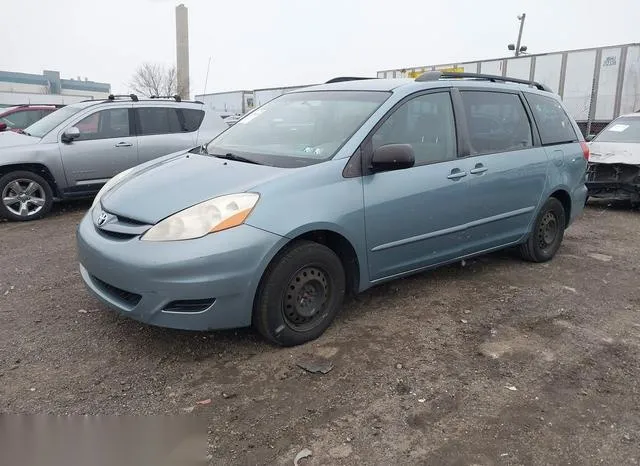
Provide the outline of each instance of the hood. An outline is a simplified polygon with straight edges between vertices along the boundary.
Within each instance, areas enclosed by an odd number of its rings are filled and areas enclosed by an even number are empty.
[[[640,165],[640,143],[628,143],[606,142],[599,142],[595,141],[590,144],[590,156],[589,161],[594,163],[611,164],[619,164]]]
[[[217,157],[194,154],[185,154],[180,156],[162,160],[135,171],[122,182],[104,194],[101,200],[102,207],[110,213],[146,223],[153,224],[177,212],[199,203],[221,195],[244,192],[264,182],[288,173],[292,170],[221,159]]]
[[[38,143],[40,140],[40,138],[25,135],[12,131],[4,131],[0,133],[0,149],[19,146],[30,145]]]

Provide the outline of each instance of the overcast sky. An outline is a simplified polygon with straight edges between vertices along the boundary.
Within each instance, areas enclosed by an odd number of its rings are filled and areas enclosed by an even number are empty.
[[[204,91],[207,62],[212,59],[206,92],[317,83],[341,75],[374,75],[377,70],[507,56],[506,44],[516,41],[518,27],[517,14],[527,12],[523,42],[534,53],[640,41],[640,0],[472,0],[184,0],[189,10],[191,92],[200,94]],[[179,0],[3,0],[0,12],[0,70],[39,73],[44,69],[59,70],[63,78],[87,77],[91,80],[111,83],[113,92],[125,92],[136,66],[144,62],[175,63],[175,8]]]

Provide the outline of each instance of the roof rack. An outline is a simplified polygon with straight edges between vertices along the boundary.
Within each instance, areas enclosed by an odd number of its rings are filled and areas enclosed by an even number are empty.
[[[43,106],[59,108],[66,106],[66,104],[41,103],[28,103],[24,104],[11,104],[6,107],[22,107],[39,106]]]
[[[552,92],[550,88],[544,84],[533,81],[494,75],[479,74],[475,73],[455,72],[427,71],[416,78],[415,81],[420,82],[436,81],[443,78],[448,79],[468,78],[478,80],[484,80],[492,82],[511,82],[531,86],[543,91]]]
[[[376,78],[366,77],[337,77],[329,80],[324,84],[326,84],[342,82],[348,81],[363,80],[374,79]]]
[[[169,95],[165,96],[153,95],[149,97],[151,98],[149,99],[173,99],[177,102],[181,102],[182,100],[180,96],[178,95]]]
[[[125,95],[127,94],[118,95],[110,94],[107,98],[108,100],[113,101],[117,99],[118,98],[129,98],[133,101],[136,102],[139,100],[137,96],[138,95],[132,94]]]

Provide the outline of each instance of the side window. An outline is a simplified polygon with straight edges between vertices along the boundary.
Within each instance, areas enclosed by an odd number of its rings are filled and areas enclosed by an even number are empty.
[[[192,132],[197,130],[200,126],[204,117],[204,111],[200,110],[192,109],[182,109],[181,112],[183,116],[183,120],[182,125],[183,131],[188,132]]]
[[[128,109],[124,108],[115,109],[101,110],[86,117],[75,125],[80,130],[80,136],[77,141],[117,138],[126,137],[130,136],[129,117]]]
[[[414,149],[416,165],[452,160],[456,157],[456,138],[455,125],[451,100],[448,92],[438,92],[417,97],[401,105],[378,129],[372,136],[373,150],[383,145],[398,143],[403,144],[410,144]]]
[[[467,119],[471,151],[472,155],[496,152],[511,151],[533,147],[531,124],[518,94],[493,92],[473,91],[462,91],[461,94]]]
[[[138,116],[139,126],[139,135],[150,135],[178,133],[182,132],[182,127],[177,109],[168,107],[145,107],[136,109]]]
[[[23,129],[27,127],[36,120],[32,119],[32,114],[38,113],[33,111],[23,110],[25,111],[18,111],[3,117],[9,128],[16,128]]]
[[[553,98],[530,93],[526,93],[526,98],[529,103],[538,126],[540,133],[541,140],[544,145],[574,142],[578,141],[577,135],[569,118],[559,102]]]

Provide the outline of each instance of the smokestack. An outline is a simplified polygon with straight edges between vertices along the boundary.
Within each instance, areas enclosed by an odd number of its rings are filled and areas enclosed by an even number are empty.
[[[188,10],[183,3],[176,7],[176,35],[177,75],[177,93],[184,99],[189,99],[189,55],[188,32]]]

